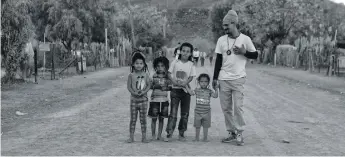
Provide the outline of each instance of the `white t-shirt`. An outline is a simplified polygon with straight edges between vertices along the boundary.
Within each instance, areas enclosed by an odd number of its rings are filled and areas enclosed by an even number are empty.
[[[193,57],[199,57],[200,53],[199,51],[193,51]]]
[[[178,60],[179,54],[180,54],[180,50],[178,49],[176,53],[175,59]]]
[[[193,62],[189,61],[185,63],[184,63],[180,60],[174,60],[171,64],[168,71],[172,74],[172,78],[181,81],[186,81],[191,76],[195,77],[196,75],[196,70],[194,65]],[[176,87],[176,86],[172,88],[182,88],[180,87]]]
[[[206,52],[200,52],[200,56],[201,58],[205,58],[206,56]]]
[[[256,50],[254,45],[249,37],[243,34],[241,34],[235,39],[230,38],[226,35],[220,37],[217,42],[215,52],[218,54],[222,54],[223,58],[222,67],[219,74],[218,80],[235,80],[246,76],[246,72],[245,69],[247,58],[243,55],[238,55],[234,54],[234,50],[235,46],[242,47],[240,46],[244,45],[245,49],[250,52],[255,52]],[[229,49],[232,51],[231,55],[228,55],[227,52]]]

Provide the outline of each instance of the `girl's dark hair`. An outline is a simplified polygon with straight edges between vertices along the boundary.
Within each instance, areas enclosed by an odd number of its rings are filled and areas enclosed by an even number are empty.
[[[204,73],[200,74],[198,78],[197,77],[198,83],[201,79],[201,78],[205,77],[203,78],[207,78],[208,82],[210,82],[210,76],[208,74]]]
[[[191,51],[191,54],[189,58],[187,59],[190,61],[192,61],[193,49],[194,51],[193,45],[187,42],[183,43],[180,47],[180,53],[178,58],[180,61],[181,57],[181,54],[183,46],[184,47],[189,47]]]
[[[163,57],[159,57],[155,59],[154,58],[153,65],[154,69],[157,70],[156,67],[157,69],[158,63],[163,63],[163,64],[165,67],[167,71],[169,68],[169,61],[166,57],[162,56]]]
[[[130,71],[133,72],[135,68],[134,68],[133,64],[134,64],[136,60],[140,59],[143,60],[144,64],[144,71],[146,72],[148,71],[148,67],[146,63],[145,58],[142,54],[141,52],[134,52],[132,57],[131,68],[130,66]]]

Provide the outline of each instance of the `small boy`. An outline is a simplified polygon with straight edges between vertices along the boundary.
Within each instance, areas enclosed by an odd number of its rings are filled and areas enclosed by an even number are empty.
[[[210,78],[208,74],[203,73],[197,78],[200,88],[195,88],[194,92],[196,96],[196,105],[194,114],[194,126],[196,129],[196,134],[194,142],[195,141],[199,141],[199,138],[201,127],[203,127],[204,138],[203,139],[204,142],[208,142],[207,135],[208,137],[208,129],[211,125],[211,112],[210,101],[211,97],[216,98],[218,97],[218,91],[216,88],[214,93],[209,87],[210,82]]]

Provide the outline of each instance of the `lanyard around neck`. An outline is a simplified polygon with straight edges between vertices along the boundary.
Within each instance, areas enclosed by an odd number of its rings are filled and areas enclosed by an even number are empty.
[[[227,35],[227,43],[228,49],[226,53],[229,55],[233,54],[232,53],[232,51],[231,50],[232,48],[233,50],[234,44],[235,46],[236,40],[237,40],[239,36],[236,37],[234,42],[232,46],[231,47],[231,49],[229,47],[229,43],[230,45],[229,40],[229,35]]]

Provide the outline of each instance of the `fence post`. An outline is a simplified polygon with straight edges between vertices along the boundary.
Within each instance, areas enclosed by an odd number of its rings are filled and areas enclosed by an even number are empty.
[[[81,52],[81,74],[83,74],[83,69],[84,71],[83,66],[83,52]]]
[[[329,76],[331,76],[333,71],[333,67],[332,69],[333,63],[333,58],[331,54],[330,56],[330,61],[329,66],[330,64],[329,69],[328,77]]]
[[[54,54],[56,49],[55,44],[52,44],[52,48],[51,52],[52,58],[52,65],[51,76],[51,80],[55,79],[55,73],[54,58]]]
[[[35,83],[39,83],[37,81],[38,72],[37,59],[38,57],[37,56],[39,48],[39,41],[38,44],[36,47],[35,49],[34,47],[34,63],[35,77]]]

